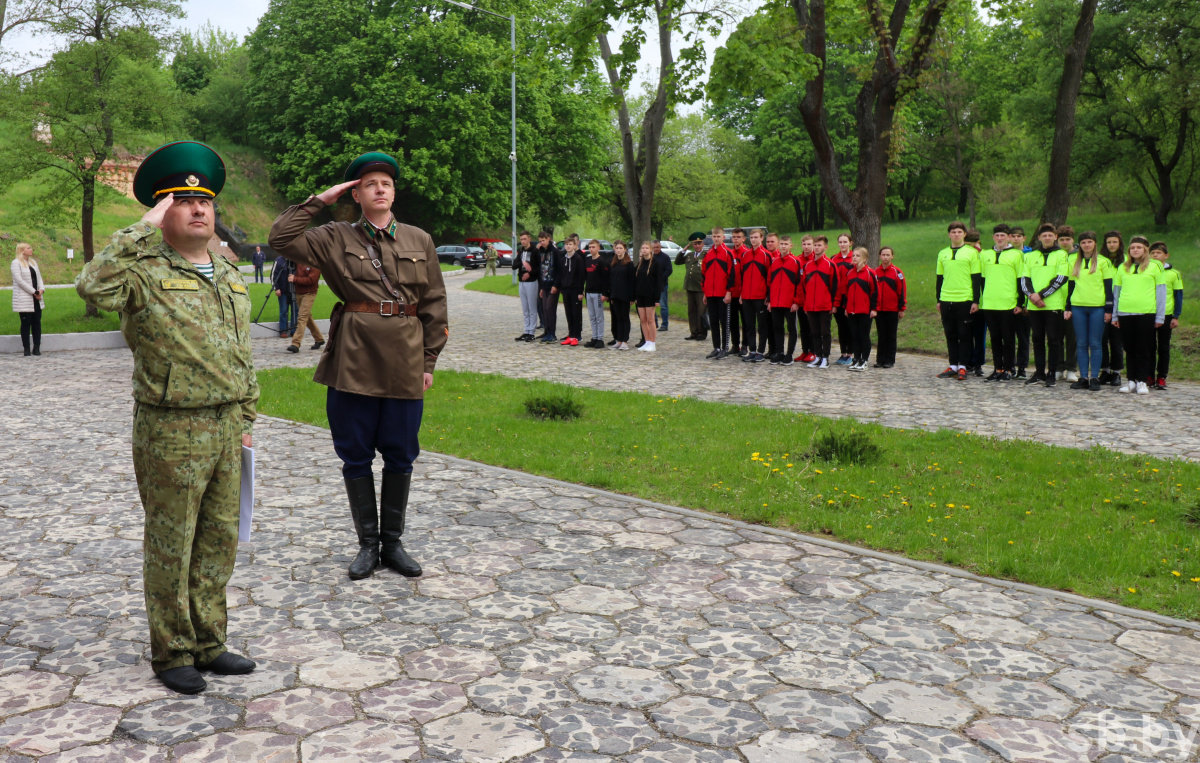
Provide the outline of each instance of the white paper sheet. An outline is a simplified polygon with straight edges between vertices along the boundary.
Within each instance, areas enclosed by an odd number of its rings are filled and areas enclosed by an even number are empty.
[[[239,542],[246,542],[250,540],[253,516],[254,496],[255,454],[253,448],[242,446],[242,466],[240,488],[240,517],[238,538]]]

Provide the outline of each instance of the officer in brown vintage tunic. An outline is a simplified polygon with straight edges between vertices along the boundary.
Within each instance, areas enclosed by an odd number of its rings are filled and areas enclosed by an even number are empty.
[[[367,578],[380,563],[412,578],[421,575],[421,566],[404,551],[402,541],[413,463],[419,452],[418,434],[423,408],[423,394],[432,384],[434,367],[448,337],[446,294],[433,242],[425,231],[396,222],[392,212],[399,166],[390,155],[372,151],[353,160],[346,171],[345,181],[284,211],[273,224],[268,244],[289,260],[319,268],[331,290],[345,303],[340,321],[333,315],[327,344],[318,364],[314,380],[327,386],[327,411],[334,447],[344,464],[343,475],[360,548],[348,571],[351,579]],[[308,230],[312,217],[336,201],[348,190],[363,212],[357,223],[332,222]],[[384,462],[378,509],[371,464],[378,450]]]

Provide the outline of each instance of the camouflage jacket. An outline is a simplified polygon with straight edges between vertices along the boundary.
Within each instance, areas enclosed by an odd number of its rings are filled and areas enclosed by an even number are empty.
[[[212,255],[214,274],[212,282],[165,242],[153,244],[149,241],[156,229],[148,223],[142,222],[114,233],[112,243],[85,265],[75,284],[80,297],[100,310],[120,312],[122,333],[134,356],[133,396],[138,402],[163,407],[189,409],[236,403],[241,405],[243,433],[251,433],[259,392],[253,365],[250,340],[251,308],[249,294],[239,271],[221,256]]]

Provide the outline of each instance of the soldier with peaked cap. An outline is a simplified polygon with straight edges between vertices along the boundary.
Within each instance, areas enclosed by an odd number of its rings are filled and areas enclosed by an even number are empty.
[[[80,297],[100,310],[119,312],[122,333],[134,356],[133,389],[135,408],[132,438],[133,463],[144,511],[144,588],[154,672],[167,687],[184,694],[198,693],[207,687],[199,669],[225,675],[249,673],[256,663],[226,650],[226,586],[233,570],[237,549],[242,445],[249,446],[259,393],[251,357],[249,295],[238,269],[206,248],[215,228],[213,200],[225,183],[225,169],[221,158],[205,144],[185,141],[168,144],[147,155],[134,177],[135,197],[149,208],[139,223],[114,233],[111,244],[85,265],[75,284]],[[163,233],[160,243],[152,240],[158,228]]]
[[[284,211],[274,222],[269,238],[271,248],[292,260],[318,268],[332,291],[345,303],[337,328],[331,325],[327,344],[316,370],[315,381],[327,386],[327,412],[335,451],[342,460],[350,510],[359,541],[359,552],[347,570],[351,580],[369,577],[380,563],[408,577],[420,576],[421,568],[402,545],[413,462],[419,453],[418,435],[423,409],[423,394],[431,386],[437,358],[448,338],[446,294],[433,242],[425,231],[396,222],[392,211],[400,165],[389,155],[373,151],[351,161],[343,182]],[[357,223],[333,222],[307,229],[314,216],[337,201],[348,190],[362,209]],[[377,450],[383,459],[382,481],[377,506],[372,464]]]

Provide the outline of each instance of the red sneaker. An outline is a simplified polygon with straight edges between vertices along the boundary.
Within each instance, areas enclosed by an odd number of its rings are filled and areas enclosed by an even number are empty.
[[[958,378],[958,372],[948,367],[944,371],[937,375],[937,378],[950,379]]]
[[[569,337],[560,342],[560,345],[565,346],[570,346],[572,341]]]
[[[1156,382],[1154,386],[1155,390],[1166,390],[1167,386],[1165,377],[1159,377]]]
[[[571,338],[571,345],[574,346],[578,346],[579,344],[579,339],[575,338]]]
[[[803,354],[799,360],[802,362],[812,362],[816,357],[814,353],[809,352]]]
[[[957,375],[957,379],[961,381],[966,380],[968,376],[967,368],[961,366]]]

